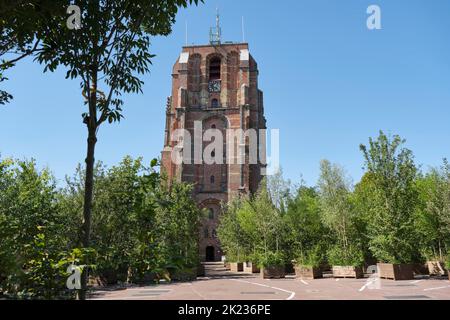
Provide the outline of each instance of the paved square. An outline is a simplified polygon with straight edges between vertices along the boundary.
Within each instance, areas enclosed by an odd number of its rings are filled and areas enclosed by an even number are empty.
[[[450,280],[442,278],[421,277],[411,281],[378,280],[377,286],[369,279],[335,279],[326,274],[324,279],[314,280],[302,280],[289,276],[285,279],[279,279],[263,280],[257,275],[231,273],[223,270],[216,270],[216,272],[208,272],[208,277],[200,278],[196,281],[187,283],[173,283],[142,287],[132,287],[116,291],[96,290],[91,298],[103,300],[450,300]]]

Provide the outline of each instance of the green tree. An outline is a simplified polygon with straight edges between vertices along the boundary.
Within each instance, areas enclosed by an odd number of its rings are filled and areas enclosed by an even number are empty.
[[[267,177],[267,188],[273,203],[277,209],[278,209],[283,213],[285,212],[288,202],[291,197],[291,188],[292,188],[290,180],[285,180],[283,176],[283,170],[280,168],[275,174]]]
[[[332,164],[326,160],[321,161],[321,172],[318,184],[320,197],[320,204],[323,222],[331,230],[336,240],[336,244],[329,250],[328,255],[331,264],[336,265],[361,265],[364,261],[363,254],[358,245],[359,240],[356,236],[355,218],[356,214],[353,203],[351,200],[351,183],[344,170],[340,165]]]
[[[376,260],[370,250],[370,238],[368,232],[368,227],[370,216],[371,204],[370,200],[375,186],[373,176],[369,173],[365,173],[359,182],[355,186],[353,194],[351,196],[351,200],[354,206],[354,209],[356,213],[354,217],[354,222],[356,237],[358,240],[358,245],[363,253],[365,261],[371,264],[375,264]]]
[[[218,239],[220,240],[221,246],[226,255],[228,261],[233,262],[242,262],[245,258],[249,259],[252,252],[253,254],[251,246],[249,243],[250,238],[245,235],[238,220],[238,210],[241,208],[243,200],[241,198],[237,198],[229,203],[224,205],[217,230]]]
[[[66,78],[79,79],[81,91],[86,101],[87,111],[81,115],[88,132],[83,212],[82,245],[86,248],[90,248],[91,240],[92,208],[93,203],[95,151],[99,129],[103,123],[120,121],[123,116],[123,94],[142,92],[142,76],[148,73],[153,56],[150,52],[150,36],[169,34],[179,8],[199,1],[195,0],[137,0],[129,1],[105,0],[99,1],[81,0],[76,2],[82,11],[82,28],[73,31],[65,27],[67,18],[65,11],[53,16],[52,23],[60,26],[42,34],[40,49],[36,53],[36,60],[45,66],[44,71],[53,71],[62,66],[67,69]],[[87,275],[83,272],[82,288],[86,289]],[[83,289],[81,298],[85,297]]]
[[[37,52],[40,48],[41,39],[44,33],[49,31],[54,26],[52,16],[56,13],[60,12],[68,6],[68,0],[30,0],[26,1],[10,0],[2,0],[0,3],[0,83],[6,81],[5,72],[19,62]],[[4,90],[0,90],[0,105],[6,104],[14,97]]]
[[[445,159],[442,168],[434,168],[424,176],[418,178],[416,183],[419,194],[419,203],[417,207],[416,218],[416,227],[420,236],[422,254],[429,260],[437,260],[444,261],[445,257],[449,253],[450,239],[450,166]]]
[[[287,230],[285,242],[285,249],[290,259],[301,259],[306,265],[311,263],[304,260],[313,260],[307,258],[314,255],[317,259],[316,263],[320,263],[324,255],[324,251],[329,240],[327,236],[329,232],[322,222],[320,208],[320,201],[318,193],[315,188],[310,188],[302,185],[297,191],[296,197],[289,201],[287,212],[283,219]]]
[[[382,132],[376,140],[370,138],[369,147],[360,145],[366,161],[366,169],[370,175],[372,184],[371,193],[367,197],[369,222],[368,229],[370,248],[375,257],[380,261],[392,263],[410,263],[418,259],[417,233],[414,226],[414,213],[417,203],[418,196],[415,181],[417,173],[412,151],[401,146],[406,142],[397,135],[390,138]]]
[[[237,214],[239,223],[245,235],[249,240],[251,242],[254,249],[252,251],[257,252],[266,257],[272,252],[278,252],[281,250],[282,232],[282,216],[280,210],[275,207],[266,186],[266,182],[264,180],[258,193],[251,198],[243,201],[242,205],[239,209]]]
[[[198,228],[202,214],[192,197],[192,190],[190,185],[174,183],[169,187],[156,170],[158,162],[154,159],[149,167],[144,166],[140,158],[125,157],[120,164],[108,169],[98,162],[94,171],[95,184],[92,229],[92,247],[97,253],[95,274],[107,283],[114,284],[118,281],[141,282],[166,277],[171,273],[196,267],[198,262]],[[78,220],[82,219],[85,170],[80,165],[75,176],[67,180],[67,185],[62,194],[61,205],[70,217],[72,231]],[[75,242],[76,235],[70,241]]]
[[[63,218],[60,213],[56,197],[56,189],[54,179],[48,170],[38,171],[33,161],[23,161],[1,160],[0,165],[0,235],[2,240],[0,244],[0,284],[3,292],[9,295],[26,298],[53,298],[63,294],[65,282],[64,278],[66,265],[59,263],[67,251]]]

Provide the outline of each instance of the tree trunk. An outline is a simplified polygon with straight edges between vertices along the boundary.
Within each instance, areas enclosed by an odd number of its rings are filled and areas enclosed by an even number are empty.
[[[89,129],[89,133],[88,135],[87,146],[86,169],[85,184],[84,207],[83,215],[82,236],[82,242],[83,248],[89,248],[90,246],[91,227],[92,205],[93,200],[94,180],[95,151],[95,147],[97,142],[96,131],[95,129]],[[88,277],[88,269],[86,266],[83,270],[81,281],[82,288],[79,294],[79,300],[85,300],[86,298],[87,285]],[[87,260],[85,263],[88,264]]]

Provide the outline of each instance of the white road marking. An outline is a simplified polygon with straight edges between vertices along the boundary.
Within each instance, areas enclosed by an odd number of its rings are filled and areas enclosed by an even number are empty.
[[[234,279],[230,279],[230,281],[236,281],[238,282],[251,284],[263,287],[272,289],[281,291],[287,293],[291,294],[290,295],[286,300],[291,300],[295,297],[296,293],[294,292],[279,288],[257,283],[243,280]]]
[[[340,280],[341,279],[336,279],[336,282],[339,282]]]
[[[208,299],[195,289],[193,285],[191,288],[191,289],[194,293],[198,295],[202,300],[208,300]]]
[[[412,284],[416,284],[421,282],[425,280],[416,280],[409,283]]]
[[[450,286],[442,286],[444,287],[440,287],[430,288],[424,289],[424,291],[428,291],[439,290],[450,288]]]
[[[359,292],[362,292],[363,291],[369,286],[376,282],[379,279],[375,279],[370,281],[369,281],[359,289]]]
[[[309,285],[309,283],[303,280],[301,280],[302,283],[306,285]]]

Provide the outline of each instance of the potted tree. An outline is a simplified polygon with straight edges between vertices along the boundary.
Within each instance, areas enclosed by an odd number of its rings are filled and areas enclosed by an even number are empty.
[[[363,252],[359,243],[361,243],[360,234],[358,231],[358,223],[359,213],[356,209],[352,195],[352,184],[343,167],[333,164],[326,160],[321,161],[321,174],[318,184],[319,188],[321,213],[324,224],[329,228],[331,237],[335,245],[329,249],[327,253],[329,263],[332,265],[333,277],[348,277],[359,278],[363,277],[363,272],[361,267],[364,261]]]
[[[246,262],[244,264],[244,273],[249,273],[251,274],[256,273],[260,273],[259,263],[260,257],[257,255],[259,254],[251,254],[248,258]]]
[[[256,273],[260,273],[260,268],[259,268],[257,263],[253,262],[245,262],[244,265],[244,273],[249,273],[251,274]]]
[[[324,277],[320,266],[323,260],[319,247],[318,246],[306,253],[300,253],[297,259],[293,260],[296,278],[308,280],[318,279]]]
[[[447,275],[447,271],[446,268],[445,263],[438,259],[430,259],[428,260],[427,261],[427,265],[428,271],[431,276],[443,276]]]
[[[237,262],[230,262],[230,271],[233,272],[237,273],[238,272],[242,272],[244,271],[243,262],[235,261]]]
[[[328,254],[328,260],[332,267],[333,277],[338,278],[354,278],[358,279],[364,277],[362,266],[364,262],[364,259],[361,251],[354,247],[350,246],[346,248],[343,248],[338,245],[329,249]]]
[[[259,266],[260,266],[260,272],[261,278],[265,279],[278,278],[285,278],[285,260],[283,255],[279,252],[266,252],[261,258]]]
[[[410,280],[414,278],[413,267],[412,263],[417,262],[420,258],[417,226],[414,221],[418,200],[416,181],[418,171],[414,161],[412,151],[402,146],[405,142],[402,138],[397,135],[390,137],[381,132],[377,139],[370,139],[369,147],[360,145],[366,161],[367,191],[366,201],[367,205],[367,233],[369,237],[369,246],[373,255],[379,261],[378,268],[380,278],[399,280]]]
[[[239,253],[235,254],[231,254],[226,258],[228,258],[227,262],[229,263],[229,267],[230,271],[235,273],[244,271],[244,264]]]
[[[413,264],[391,263],[378,263],[377,265],[380,278],[384,279],[397,280],[395,281],[402,280],[414,280]]]

